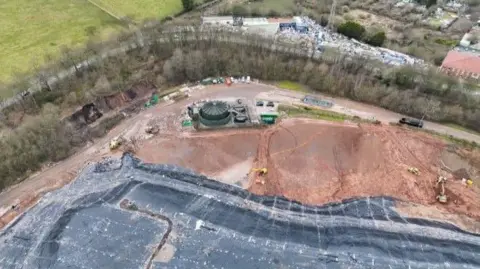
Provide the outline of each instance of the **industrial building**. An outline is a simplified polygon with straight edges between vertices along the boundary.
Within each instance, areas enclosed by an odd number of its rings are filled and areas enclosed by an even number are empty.
[[[221,100],[216,100],[203,102],[189,106],[188,113],[192,120],[193,126],[197,129],[225,128],[248,127],[255,125],[255,120],[252,121],[252,108],[243,100],[237,99],[239,100],[230,102]]]
[[[195,129],[206,129],[229,128],[253,127],[265,124],[274,124],[279,115],[274,106],[274,107],[255,107],[251,101],[252,100],[240,99],[234,100],[218,100],[204,101],[188,106],[188,114]]]
[[[330,108],[333,106],[333,102],[328,100],[323,100],[318,98],[314,96],[306,95],[302,100],[302,102],[309,105],[325,107],[326,108]]]
[[[234,21],[232,16],[210,16],[208,17],[202,17],[202,24],[213,24],[222,25],[220,24],[227,25],[233,25],[233,21]]]

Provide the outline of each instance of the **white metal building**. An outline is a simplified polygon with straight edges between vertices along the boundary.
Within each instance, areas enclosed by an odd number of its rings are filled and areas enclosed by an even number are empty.
[[[211,16],[209,17],[202,17],[202,23],[205,24],[221,24],[228,25],[226,24],[233,25],[233,17],[231,16]]]

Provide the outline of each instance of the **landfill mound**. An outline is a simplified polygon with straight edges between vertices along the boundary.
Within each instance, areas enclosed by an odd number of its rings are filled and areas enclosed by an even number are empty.
[[[112,159],[87,167],[76,181],[43,197],[39,203],[3,230],[0,235],[0,269],[25,268],[116,268],[356,268],[443,268],[447,264],[452,268],[480,268],[480,236],[462,230],[452,225],[415,218],[404,218],[395,211],[395,201],[387,197],[352,199],[319,207],[304,205],[284,198],[255,195],[233,185],[224,184],[173,165],[146,164],[126,153],[121,159]]]
[[[383,195],[428,206],[437,206],[448,212],[465,215],[480,221],[480,194],[476,188],[468,188],[441,168],[441,157],[446,148],[444,142],[426,134],[392,126],[387,126],[368,124],[354,124],[330,123],[305,119],[289,119],[263,132],[255,166],[268,168],[268,174],[264,176],[257,176],[256,184],[252,184],[248,190],[260,195],[280,195],[302,203],[318,205],[354,197],[363,197]],[[447,204],[439,204],[437,200],[436,181],[439,175],[446,175],[449,179],[445,186],[448,198]],[[419,176],[408,171],[413,167],[420,171]]]

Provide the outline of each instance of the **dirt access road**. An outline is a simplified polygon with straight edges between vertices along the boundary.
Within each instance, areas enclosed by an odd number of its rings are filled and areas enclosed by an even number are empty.
[[[190,145],[181,138],[192,134],[179,131],[180,122],[175,117],[184,109],[186,105],[196,100],[205,99],[210,99],[226,97],[278,99],[283,102],[290,102],[297,97],[303,98],[303,94],[280,90],[265,85],[251,84],[238,84],[230,87],[222,85],[211,86],[201,90],[193,92],[191,98],[172,104],[161,103],[155,107],[145,110],[125,120],[104,137],[85,147],[75,155],[65,160],[45,169],[26,180],[0,193],[0,215],[6,214],[0,221],[0,227],[12,220],[17,215],[36,202],[43,194],[63,186],[75,178],[78,173],[86,164],[100,160],[105,157],[119,154],[121,153],[112,154],[108,148],[108,142],[114,137],[119,135],[130,136],[145,136],[144,129],[154,117],[164,118],[160,136],[179,136],[178,139],[185,143],[183,148],[179,148],[175,152],[189,153]],[[219,168],[243,160],[244,163],[237,164],[236,171],[242,172],[252,164],[254,155],[229,153],[224,164],[219,165],[218,169],[202,170],[203,165],[195,167],[198,171],[214,177],[225,177],[224,172]],[[385,122],[396,120],[401,116],[399,114],[365,105],[340,99],[336,100],[337,104],[348,105],[345,110],[349,109],[362,116],[366,113],[375,113],[376,118]],[[177,164],[186,166],[187,162],[180,157],[176,159],[174,155],[170,155],[159,158],[150,152],[140,150],[138,155],[147,161],[164,162],[168,160],[178,160]],[[449,134],[456,135],[460,137],[471,134],[454,129],[442,126],[442,129],[433,129],[437,131],[447,130]],[[203,149],[211,148],[221,144],[219,140],[213,138],[204,141]],[[155,144],[149,144],[148,139],[144,148],[155,149]],[[213,163],[215,159],[204,158],[205,162]],[[16,210],[9,210],[12,205],[16,206]],[[198,152],[205,155],[205,149]],[[336,106],[335,109],[341,109],[341,106]],[[230,184],[234,181],[239,179],[231,179]],[[477,142],[480,137],[475,137]],[[171,145],[176,148],[176,143]],[[218,154],[224,154],[221,150]],[[256,151],[252,148],[252,152]]]
[[[319,94],[312,94],[308,93],[308,95],[316,96],[323,99],[327,99],[332,101],[336,104],[330,109],[335,112],[357,116],[364,118],[371,118],[373,117],[385,124],[392,122],[398,122],[399,119],[407,116],[378,107],[342,98],[326,97]],[[296,92],[279,89],[273,86],[265,86],[270,88],[270,91],[261,93],[258,97],[267,100],[290,103],[297,101],[304,97],[307,93]],[[424,129],[431,130],[436,132],[453,136],[459,138],[480,143],[480,136],[478,135],[436,123],[427,121],[424,121]]]

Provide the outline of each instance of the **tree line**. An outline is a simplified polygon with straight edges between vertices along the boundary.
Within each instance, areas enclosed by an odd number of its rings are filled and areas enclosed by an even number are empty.
[[[320,55],[312,49],[307,53],[298,53],[305,50],[304,44],[275,40],[265,37],[227,30],[186,27],[166,28],[159,24],[151,24],[138,30],[147,42],[139,42],[138,32],[125,32],[115,38],[99,43],[90,43],[86,48],[77,50],[64,49],[60,60],[40,69],[34,77],[42,89],[24,96],[20,102],[3,110],[0,119],[3,126],[3,136],[0,142],[0,190],[28,173],[39,168],[42,163],[63,159],[73,153],[85,140],[79,139],[79,131],[59,117],[64,110],[91,102],[102,97],[130,89],[138,83],[150,83],[161,89],[188,82],[194,82],[210,76],[242,76],[246,75],[263,80],[291,80],[307,85],[314,91],[372,104],[400,113],[420,118],[426,113],[429,120],[453,123],[480,131],[480,100],[461,87],[456,79],[444,75],[434,70],[421,70],[410,67],[388,67],[378,62],[362,58],[353,58],[327,51]],[[79,68],[77,65],[87,57],[99,57],[107,51],[128,45],[132,48]],[[56,84],[49,83],[49,78],[74,65],[74,75],[61,79]],[[28,86],[27,82],[20,80],[10,86],[17,89]],[[19,121],[19,114],[24,120]]]
[[[337,32],[345,36],[355,39],[359,41],[363,41],[368,44],[379,47],[383,45],[383,44],[386,39],[386,35],[384,31],[379,31],[369,34],[367,32],[364,26],[356,22],[352,21],[347,21],[337,26]]]

